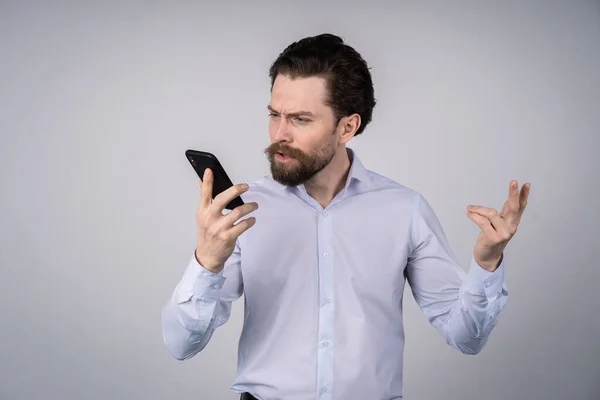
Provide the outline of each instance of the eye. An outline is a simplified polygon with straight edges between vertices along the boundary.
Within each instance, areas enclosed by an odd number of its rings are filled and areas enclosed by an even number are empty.
[[[271,118],[275,118],[279,117],[279,115],[275,113],[269,113],[269,117]]]
[[[309,122],[309,120],[304,118],[298,117],[296,117],[295,120],[297,122],[300,124],[304,124],[308,122]]]

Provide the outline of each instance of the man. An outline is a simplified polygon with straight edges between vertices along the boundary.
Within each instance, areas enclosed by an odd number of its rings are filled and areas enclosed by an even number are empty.
[[[362,133],[371,119],[375,101],[370,73],[363,57],[336,36],[325,34],[294,42],[281,53],[271,67],[270,133],[271,145],[264,151],[269,158],[271,174],[249,185],[235,185],[211,200],[213,176],[209,172],[201,182],[201,197],[197,214],[198,244],[182,278],[163,311],[163,333],[166,346],[176,359],[189,359],[206,346],[216,328],[228,321],[232,302],[245,294],[244,324],[239,343],[237,378],[231,388],[245,399],[353,399],[377,400],[402,399],[403,340],[402,301],[405,282],[409,283],[416,302],[449,345],[468,355],[481,352],[507,300],[502,252],[515,232],[527,201],[530,185],[525,184],[520,192],[515,180],[509,186],[509,197],[501,213],[487,207],[469,206],[467,214],[481,229],[467,274],[458,264],[435,213],[421,194],[364,168],[356,154],[345,146],[351,138]],[[240,194],[246,203],[223,215],[224,205]]]

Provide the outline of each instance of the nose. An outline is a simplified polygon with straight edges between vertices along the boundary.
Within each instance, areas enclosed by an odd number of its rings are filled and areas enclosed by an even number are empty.
[[[287,118],[279,117],[277,121],[273,121],[273,131],[274,129],[273,136],[274,134],[273,140],[276,142],[291,142],[291,131],[288,123]]]

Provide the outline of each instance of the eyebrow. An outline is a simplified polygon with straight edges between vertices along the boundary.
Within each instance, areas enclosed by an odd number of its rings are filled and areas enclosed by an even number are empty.
[[[298,112],[289,113],[285,114],[289,117],[307,116],[314,117],[314,115],[312,112],[308,111],[296,111]],[[280,114],[279,112],[274,109],[269,105],[268,104],[267,109],[273,113]]]

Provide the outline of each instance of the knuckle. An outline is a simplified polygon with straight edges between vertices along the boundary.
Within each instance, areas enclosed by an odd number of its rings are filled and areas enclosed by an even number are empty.
[[[207,224],[206,230],[210,235],[214,237],[218,237],[220,233],[220,232],[217,226],[213,224]]]
[[[210,233],[211,231],[211,226],[207,220],[202,220],[201,218],[200,223],[200,225],[203,230]]]
[[[243,225],[244,230],[248,229],[253,226],[256,220],[252,217],[249,218],[243,221],[244,225],[244,227]]]
[[[252,217],[248,217],[250,218],[245,218],[245,219],[239,222],[240,228],[244,229],[249,225],[251,225],[252,221]]]
[[[229,242],[231,239],[231,235],[228,233],[223,231],[218,233],[218,239],[224,242]]]
[[[242,213],[242,209],[241,211],[240,207],[235,207],[229,214],[229,216],[235,221],[237,220],[241,217]]]
[[[238,210],[237,215],[238,213],[237,218],[239,218],[253,211],[253,207],[252,204],[244,204],[244,205],[240,207],[237,209],[235,210]]]

